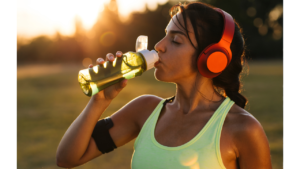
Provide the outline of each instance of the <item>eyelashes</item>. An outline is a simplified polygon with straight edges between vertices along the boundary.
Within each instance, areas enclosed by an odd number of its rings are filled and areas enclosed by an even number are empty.
[[[173,40],[172,40],[172,44],[173,43],[177,45],[181,44],[177,42]]]

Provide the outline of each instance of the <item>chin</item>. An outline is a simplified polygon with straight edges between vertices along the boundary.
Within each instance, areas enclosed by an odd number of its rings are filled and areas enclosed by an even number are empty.
[[[157,69],[155,69],[154,74],[155,79],[159,81],[166,82],[172,82],[169,76],[169,79],[167,75],[168,74],[166,74],[161,71]]]

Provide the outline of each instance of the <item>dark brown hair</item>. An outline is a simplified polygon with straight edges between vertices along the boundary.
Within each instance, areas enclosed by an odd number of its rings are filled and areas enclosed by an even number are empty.
[[[189,40],[196,50],[197,59],[202,51],[209,45],[213,43],[218,43],[221,38],[224,25],[223,17],[220,13],[213,9],[214,7],[210,5],[204,3],[198,2],[190,2],[192,3],[175,5],[169,10],[171,18],[175,15],[181,27],[185,29]],[[246,62],[245,55],[245,47],[244,38],[242,34],[242,31],[238,23],[235,20],[235,30],[232,42],[230,47],[232,52],[232,59],[230,63],[222,73],[216,77],[213,78],[213,85],[216,91],[217,92],[224,96],[228,96],[232,100],[240,107],[245,108],[248,101],[244,96],[240,94],[242,86],[240,81],[241,77],[241,73]],[[193,44],[189,36],[187,28],[187,18],[189,18],[191,22],[195,35],[198,47]],[[184,22],[184,27],[179,21],[177,15],[176,15],[179,11],[182,14]]]

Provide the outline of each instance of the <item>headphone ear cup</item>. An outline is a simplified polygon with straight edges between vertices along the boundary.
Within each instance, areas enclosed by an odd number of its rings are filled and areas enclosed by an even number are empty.
[[[197,62],[197,66],[198,70],[202,76],[209,78],[212,78],[217,76],[222,73],[222,71],[227,67],[229,60],[228,62],[228,57],[225,53],[227,52],[223,51],[225,52],[218,50],[203,50],[206,52],[202,52],[199,56]],[[208,48],[212,48],[215,46],[211,46]]]
[[[225,54],[219,51],[215,51],[217,52],[214,52],[208,56],[206,64],[209,71],[213,73],[217,73],[221,72],[226,68],[228,61],[228,60]]]

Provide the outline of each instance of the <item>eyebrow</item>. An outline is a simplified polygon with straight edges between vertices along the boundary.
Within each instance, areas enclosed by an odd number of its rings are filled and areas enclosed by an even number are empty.
[[[170,32],[169,30],[170,34],[181,34],[185,36],[186,37],[187,37],[186,34],[180,31],[174,30],[170,30]],[[165,29],[165,33],[167,33],[167,29]]]

